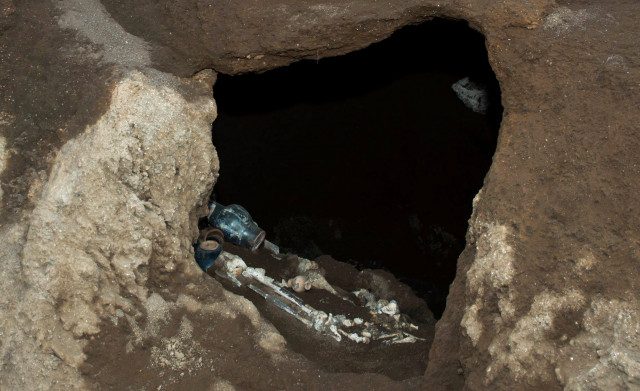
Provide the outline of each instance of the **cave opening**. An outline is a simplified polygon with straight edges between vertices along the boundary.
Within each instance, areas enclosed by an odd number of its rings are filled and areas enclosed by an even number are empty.
[[[267,233],[267,238],[287,251],[312,259],[324,254],[359,267],[386,269],[424,298],[437,319],[442,315],[449,286],[454,279],[457,259],[463,248],[473,199],[481,187],[492,160],[502,113],[498,83],[489,64],[483,36],[462,21],[434,20],[415,26],[405,27],[386,39],[359,51],[338,57],[301,61],[289,66],[259,74],[219,75],[214,90],[219,115],[213,126],[213,141],[220,158],[220,174],[212,196],[218,203],[243,205]],[[466,78],[470,79],[487,103],[486,107],[472,109],[473,102],[463,101],[452,86]]]

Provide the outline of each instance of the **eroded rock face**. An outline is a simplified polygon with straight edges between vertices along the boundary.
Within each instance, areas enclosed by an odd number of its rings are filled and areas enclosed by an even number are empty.
[[[188,272],[192,267],[189,238],[195,233],[192,218],[195,206],[205,198],[212,185],[218,162],[207,131],[215,115],[215,105],[210,97],[189,104],[181,95],[169,87],[171,81],[134,71],[116,84],[108,111],[80,136],[66,144],[60,151],[32,218],[23,252],[23,272],[34,296],[27,298],[40,321],[70,332],[68,340],[58,341],[59,335],[44,336],[41,343],[49,347],[68,364],[76,366],[83,362],[82,345],[73,339],[96,334],[101,317],[113,315],[116,309],[130,310],[135,300],[144,302],[149,295],[147,283],[151,274]],[[212,79],[202,81],[202,89],[207,92]]]
[[[598,2],[502,1],[339,2],[295,1],[244,2],[91,0],[0,2],[1,59],[0,166],[4,218],[0,233],[0,389],[35,389],[126,385],[98,375],[99,360],[112,354],[133,354],[132,367],[154,372],[136,384],[146,387],[159,385],[228,388],[241,384],[256,388],[317,387],[345,384],[384,389],[415,387],[422,381],[398,383],[381,376],[324,373],[289,351],[276,330],[258,316],[252,304],[203,279],[191,259],[191,241],[196,235],[196,219],[217,174],[217,158],[209,139],[216,108],[211,98],[212,72],[184,79],[207,67],[229,73],[269,69],[299,59],[341,54],[383,39],[398,27],[438,16],[466,19],[485,34],[491,63],[501,84],[505,112],[493,166],[475,203],[465,250],[460,259],[444,317],[439,321],[423,385],[431,389],[601,389],[632,388],[640,386],[640,334],[637,272],[640,264],[639,222],[640,161],[637,128],[640,118],[637,3],[624,1]],[[249,376],[235,361],[254,351],[263,366]],[[115,374],[125,383],[136,371]],[[209,326],[215,333],[198,334]]]
[[[472,218],[469,232],[474,252],[473,260],[466,273],[465,294],[466,305],[462,313],[461,332],[470,341],[462,341],[468,351],[489,354],[482,380],[484,386],[500,383],[521,382],[539,387],[551,387],[558,382],[568,389],[620,389],[633,388],[638,382],[638,343],[640,339],[640,317],[637,297],[631,290],[621,299],[605,299],[603,293],[591,291],[577,281],[587,279],[598,262],[590,252],[563,265],[555,271],[566,275],[566,283],[560,286],[546,285],[539,291],[533,289],[523,290],[514,289],[516,280],[515,269],[518,265],[518,255],[515,250],[517,234],[512,228],[494,223],[487,223],[475,213]],[[522,314],[517,309],[518,296],[528,295],[528,290],[537,292]],[[476,204],[485,195],[481,192],[476,199]]]
[[[187,87],[202,90],[202,97],[190,102],[171,86],[182,81],[167,75],[132,71],[115,85],[107,112],[79,136],[69,142],[60,150],[31,217],[22,254],[21,270],[26,287],[16,310],[33,331],[41,349],[58,357],[71,367],[77,367],[85,361],[83,349],[88,337],[98,333],[101,320],[115,315],[117,310],[132,314],[138,303],[145,303],[150,294],[147,287],[149,280],[161,281],[166,274],[199,275],[191,259],[191,238],[197,231],[194,221],[197,207],[210,191],[218,165],[216,154],[210,142],[210,124],[215,117],[215,106],[209,92],[213,81],[211,73],[200,75]]]
[[[532,28],[541,23],[541,17],[552,2],[548,0],[533,1],[526,3],[508,1],[497,4],[493,1],[481,0],[470,5],[462,1],[445,1],[419,0],[379,2],[358,0],[348,2],[312,0],[302,2],[294,0],[267,0],[231,1],[225,3],[183,0],[144,1],[126,0],[103,0],[105,7],[127,30],[154,43],[153,64],[161,69],[187,75],[205,67],[211,67],[222,73],[236,73],[265,70],[284,65],[303,58],[312,59],[343,54],[362,48],[385,38],[402,26],[419,23],[437,16],[469,20],[481,29],[487,25]]]

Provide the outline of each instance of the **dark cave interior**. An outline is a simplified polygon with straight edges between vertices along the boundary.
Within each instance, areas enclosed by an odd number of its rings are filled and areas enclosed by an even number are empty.
[[[213,126],[213,140],[220,157],[220,175],[212,197],[222,204],[241,204],[267,233],[267,238],[287,251],[312,259],[323,254],[366,268],[382,268],[391,272],[426,300],[437,318],[444,309],[449,284],[454,280],[457,259],[463,248],[473,198],[481,187],[492,160],[502,113],[498,83],[488,61],[483,36],[461,21],[435,20],[416,26],[405,27],[387,39],[362,50],[339,57],[301,61],[290,66],[263,73],[234,76],[220,75],[214,89],[219,115]],[[486,114],[476,113],[463,104],[452,89],[452,84],[466,76],[483,86],[490,101]]]

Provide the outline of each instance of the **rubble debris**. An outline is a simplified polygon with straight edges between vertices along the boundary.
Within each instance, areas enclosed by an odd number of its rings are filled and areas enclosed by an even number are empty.
[[[465,77],[452,85],[451,87],[461,101],[470,109],[477,113],[484,114],[487,112],[489,103],[489,96],[486,88],[473,81],[469,77]]]
[[[298,261],[297,271],[302,276],[311,284],[311,287],[318,289],[323,289],[329,292],[334,295],[341,296],[332,285],[328,283],[316,262],[301,257],[297,257]]]
[[[245,287],[256,293],[267,301],[307,326],[338,341],[348,340],[361,344],[367,344],[374,340],[385,344],[412,343],[423,339],[410,333],[419,328],[408,320],[408,316],[401,314],[398,304],[393,300],[378,299],[370,292],[363,288],[353,293],[354,300],[348,297],[348,293],[341,293],[324,278],[323,271],[315,262],[299,257],[296,271],[302,273],[286,281],[278,282],[266,274],[265,269],[248,266],[241,257],[224,251],[216,265],[216,275],[230,281],[237,287]],[[329,313],[315,308],[308,304],[295,293],[302,293],[316,285],[356,306],[366,307],[371,316],[366,320],[359,317],[350,318],[346,315]],[[358,299],[361,304],[355,304]]]
[[[407,317],[401,314],[397,303],[393,300],[378,299],[370,292],[365,289],[360,289],[352,294],[330,284],[325,277],[325,272],[316,262],[296,256],[279,256],[279,246],[265,240],[265,231],[259,228],[245,209],[238,205],[226,206],[213,202],[210,207],[208,221],[211,226],[203,230],[195,246],[196,259],[201,268],[206,271],[215,265],[214,274],[230,282],[238,288],[246,287],[284,312],[295,318],[306,326],[340,341],[345,338],[354,342],[367,344],[374,340],[378,340],[385,344],[414,342],[422,339],[409,333],[410,330],[417,330],[417,326],[407,321]],[[222,250],[222,244],[226,241],[255,252],[263,243],[266,250],[273,255],[274,262],[286,259],[294,262],[296,274],[291,278],[277,282],[262,268],[249,266],[240,256]],[[304,293],[312,288],[325,291],[353,305],[368,309],[371,316],[370,321],[357,317],[352,319],[345,315],[328,313],[306,304],[296,293]]]
[[[367,308],[368,308],[373,312],[379,314],[385,314],[393,316],[399,314],[399,309],[397,303],[393,300],[389,301],[382,299],[377,301],[374,295],[365,289],[360,289],[360,290],[353,292],[355,296],[362,300]]]

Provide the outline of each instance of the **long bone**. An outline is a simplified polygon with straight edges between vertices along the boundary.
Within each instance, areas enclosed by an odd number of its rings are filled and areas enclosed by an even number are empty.
[[[341,341],[343,336],[357,343],[368,343],[372,340],[381,340],[384,344],[401,343],[412,343],[422,339],[398,329],[403,326],[397,324],[393,327],[384,324],[380,325],[375,325],[368,322],[363,323],[361,319],[350,319],[343,315],[335,315],[317,310],[306,304],[301,298],[285,289],[285,284],[280,285],[271,278],[266,275],[264,269],[250,267],[238,256],[223,251],[217,264],[216,275],[228,280],[238,287],[246,286],[253,291],[278,308],[292,316],[307,326]],[[395,303],[392,312],[383,306],[372,306],[371,304],[378,303],[370,292],[362,290],[356,293],[365,294],[368,308],[378,310],[375,312],[388,314],[399,312]],[[342,326],[351,328],[356,327],[366,327],[358,333],[351,331],[345,331]],[[417,329],[415,325],[409,323],[410,328]],[[377,326],[382,327],[384,331],[379,330]]]

